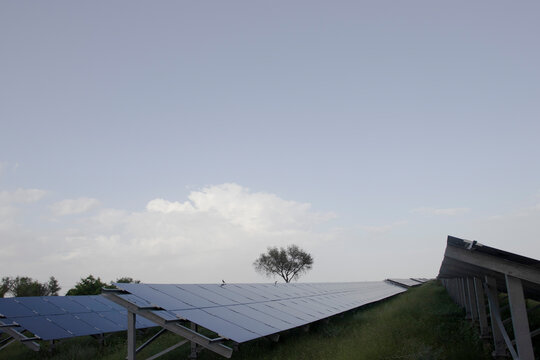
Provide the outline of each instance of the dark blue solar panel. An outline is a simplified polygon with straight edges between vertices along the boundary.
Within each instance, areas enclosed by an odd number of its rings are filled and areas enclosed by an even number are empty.
[[[209,290],[199,285],[181,285],[180,288],[190,293],[193,300],[193,296],[198,296],[200,299],[189,301],[197,301],[198,307],[213,307],[219,305],[219,306],[230,305],[238,304],[238,302],[226,297],[223,295],[213,291],[209,291]],[[201,304],[201,299],[207,301],[207,306],[198,305]]]
[[[173,286],[167,286],[160,284],[156,285],[138,284],[116,284],[116,285],[145,300],[152,305],[167,309],[191,309],[193,306],[184,302],[179,296],[172,296],[177,292],[182,291]],[[168,293],[162,292],[167,288]]]
[[[42,297],[18,297],[17,299],[21,304],[30,309],[36,314],[43,315],[53,315],[62,314],[66,312],[62,309],[47,301]]]
[[[47,316],[50,320],[61,327],[74,336],[81,336],[96,333],[96,329],[90,325],[85,322],[78,319],[75,315],[69,314],[65,314],[61,315],[57,315]]]
[[[345,308],[337,302],[331,297],[327,295],[318,295],[310,299],[314,302],[329,309],[335,313],[338,312],[343,311]]]
[[[250,317],[276,329],[280,329],[280,331],[286,330],[295,326],[292,323],[281,320],[277,317],[266,314],[260,311],[258,311],[247,305],[236,305],[228,308],[232,310]]]
[[[306,323],[313,322],[319,319],[315,316],[307,313],[299,307],[294,304],[289,300],[281,300],[273,302],[266,303],[266,305],[275,309],[279,311],[301,319]]]
[[[278,300],[283,298],[283,295],[279,295],[277,292],[273,292],[268,290],[260,284],[239,284],[237,285],[241,287],[256,294],[263,296],[268,300]]]
[[[96,296],[73,296],[72,299],[76,302],[86,307],[94,312],[99,311],[109,311],[113,309],[109,306],[103,303],[96,300]]]
[[[280,331],[279,329],[268,325],[258,320],[252,318],[246,315],[236,312],[226,307],[217,307],[215,308],[207,308],[203,310],[213,315],[230,322],[239,325],[243,328],[259,335],[263,336],[275,333]]]
[[[262,313],[271,316],[275,317],[275,318],[288,323],[292,325],[292,327],[300,326],[307,323],[305,320],[296,316],[293,316],[285,312],[279,311],[272,307],[267,305],[266,303],[257,303],[253,304],[250,304],[249,307]]]
[[[272,300],[272,298],[267,295],[259,293],[256,292],[254,288],[249,287],[244,284],[232,284],[224,286],[228,289],[237,293],[242,296],[253,300],[250,302],[256,302]]]
[[[319,318],[321,317],[330,316],[334,314],[335,314],[336,309],[332,309],[328,306],[324,306],[319,303],[317,303],[314,299],[310,298],[306,298],[302,299],[295,299],[297,300],[293,301],[301,307],[308,309],[310,309],[310,314],[312,310]]]
[[[221,286],[219,285],[212,285],[204,284],[206,285],[199,285],[204,288],[217,293],[239,304],[242,304],[265,300],[265,299],[252,293],[250,293],[233,285],[235,284]]]
[[[120,326],[121,327],[127,327],[127,311],[126,313],[122,313],[115,311],[111,311],[107,312],[99,312],[98,314],[103,317],[112,322]]]
[[[167,294],[172,297],[180,300],[184,303],[189,305],[189,307],[183,307],[185,308],[206,307],[213,306],[217,306],[218,304],[213,302],[198,295],[188,290],[194,285],[183,285],[179,286],[173,285],[170,286],[166,285],[152,284],[151,287],[159,290],[162,292]],[[177,309],[183,309],[178,307]]]
[[[366,282],[360,283],[281,284],[208,284],[204,285],[192,284],[150,284],[146,285],[140,284],[116,284],[120,288],[128,291],[137,296],[136,303],[142,303],[141,298],[148,302],[160,305],[165,311],[153,312],[167,320],[172,320],[176,317],[191,321],[237,342],[243,342],[320,320],[386,297],[405,291],[404,289],[384,282]],[[179,309],[178,306],[191,306],[191,309]],[[129,300],[125,295],[121,295],[124,299]]]
[[[0,301],[0,313],[6,317],[32,316],[36,315],[33,311],[19,303],[16,298],[2,298]]]
[[[212,315],[200,309],[195,309],[191,310],[186,310],[175,312],[182,316],[187,318],[194,322],[223,336],[225,336],[237,342],[245,342],[262,336],[261,335],[245,329],[240,326]],[[224,335],[226,334],[232,334],[230,335]]]
[[[73,297],[60,296],[48,297],[49,303],[53,304],[68,313],[75,313],[88,312],[91,310],[86,307],[76,302],[71,299]]]
[[[286,299],[299,296],[289,291],[287,291],[287,288],[281,284],[272,285],[270,284],[256,284],[257,288],[263,291],[264,292],[272,294],[276,296],[275,300],[276,299]]]
[[[7,316],[0,321],[5,324],[18,323],[22,325],[19,331],[27,330],[45,340],[61,339],[70,337],[119,331],[127,329],[127,310],[100,296],[73,296],[63,297],[55,296],[11,298],[0,298],[0,314]],[[139,317],[136,326],[140,328],[151,327],[156,325],[145,319]]]
[[[179,319],[178,316],[171,312],[171,311],[160,310],[158,311],[153,311],[151,312],[159,316],[163,319],[167,321],[174,321]]]
[[[105,305],[110,309],[118,311],[122,311],[126,309],[120,305],[108,300],[105,298],[101,296],[95,296],[94,298],[96,301]]]
[[[156,306],[138,296],[131,294],[121,294],[117,296],[139,307],[147,307]]]
[[[97,313],[91,313],[85,313],[77,314],[78,319],[79,318],[93,327],[97,329],[102,333],[113,332],[124,330],[127,328],[122,326],[111,321],[101,316]]]
[[[44,340],[60,339],[73,337],[73,334],[71,334],[61,327],[53,322],[45,316],[37,316],[33,317],[27,317],[13,318],[13,320],[19,324],[24,328],[30,330],[30,331]]]

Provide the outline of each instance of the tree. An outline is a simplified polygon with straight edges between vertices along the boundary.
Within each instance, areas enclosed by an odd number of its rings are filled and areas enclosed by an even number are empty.
[[[57,296],[59,291],[61,290],[61,286],[60,288],[58,281],[57,281],[54,276],[51,276],[47,285],[48,287],[48,295],[55,296]]]
[[[297,280],[299,276],[306,272],[312,268],[313,260],[312,256],[308,253],[301,249],[296,245],[289,245],[286,249],[282,247],[278,249],[277,247],[269,247],[266,253],[260,254],[253,264],[256,270],[257,271],[266,275],[268,277],[278,275],[284,279],[287,284],[292,280]]]
[[[110,288],[111,286],[105,283],[103,283],[99,277],[97,279],[92,276],[94,275],[90,275],[85,278],[80,278],[82,279],[76,283],[75,287],[70,289],[65,295],[96,295],[100,294],[103,287],[107,287]]]
[[[136,283],[136,284],[140,283],[140,280],[134,280],[133,278],[129,277],[122,277],[120,278],[119,278],[114,282],[119,283]]]
[[[29,277],[23,277],[17,276],[16,278],[2,277],[2,282],[0,294],[3,297],[8,291],[16,297],[41,296],[58,295],[58,291],[61,289],[56,279],[52,275],[47,283],[42,283]]]
[[[11,287],[11,281],[10,277],[3,277],[1,281],[0,288],[0,298],[2,298],[6,295],[5,294],[9,292]]]

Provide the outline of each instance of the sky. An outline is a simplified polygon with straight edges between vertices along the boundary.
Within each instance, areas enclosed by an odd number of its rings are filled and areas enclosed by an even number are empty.
[[[267,282],[276,280],[254,272],[253,261],[270,246],[296,244],[314,256],[314,267],[300,281],[362,281],[404,277],[436,277],[449,234],[534,258],[540,258],[540,26],[538,1],[294,1],[182,1],[48,2],[4,1],[0,4],[0,276],[29,276],[42,282],[55,275],[64,292],[90,273],[106,282],[127,276],[149,283]]]

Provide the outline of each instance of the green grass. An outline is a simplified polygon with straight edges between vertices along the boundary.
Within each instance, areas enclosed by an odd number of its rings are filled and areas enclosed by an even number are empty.
[[[435,282],[431,282],[385,301],[365,307],[355,312],[333,319],[328,323],[321,322],[313,325],[308,333],[298,330],[292,330],[282,335],[278,344],[262,339],[241,345],[239,351],[233,352],[233,359],[277,360],[282,359],[315,360],[329,359],[338,360],[343,359],[436,360],[474,360],[491,359],[488,348],[480,342],[478,335],[472,324],[464,319],[464,312],[450,300],[443,287]],[[54,360],[79,359],[98,359],[117,360],[124,359],[126,348],[123,334],[117,334],[107,338],[105,346],[99,347],[96,341],[90,337],[70,340],[60,344],[52,355],[47,352],[36,354],[18,344],[14,344],[0,352],[0,359],[39,359],[46,358]],[[162,350],[180,340],[177,336],[166,334],[137,357],[143,359]],[[189,345],[184,346],[166,355],[162,359],[186,359]],[[205,350],[200,355],[200,360],[222,359],[224,358]],[[147,334],[139,339],[141,343],[151,335]]]

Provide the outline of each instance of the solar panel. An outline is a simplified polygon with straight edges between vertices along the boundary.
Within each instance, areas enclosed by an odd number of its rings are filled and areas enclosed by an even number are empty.
[[[397,279],[391,278],[393,279],[388,279],[389,281],[409,287],[417,286],[421,284],[422,283],[418,281],[413,279]]]
[[[3,324],[20,324],[20,331],[26,330],[44,340],[52,340],[127,330],[126,309],[98,295],[92,296],[53,296],[31,297],[0,298],[0,314],[5,318],[1,319]],[[140,317],[137,322],[137,328],[143,328],[155,326],[151,321]]]
[[[30,297],[23,300],[23,305],[31,309],[35,313],[41,315],[53,315],[64,314],[66,311],[54,305],[49,302],[44,298],[40,297]]]
[[[103,313],[99,313],[91,312],[89,313],[83,313],[76,315],[79,319],[92,326],[96,329],[98,333],[103,333],[114,332],[118,331],[125,330],[125,327],[123,327],[119,324],[117,324],[110,320],[104,317]]]
[[[69,313],[80,313],[92,311],[90,309],[74,301],[68,296],[53,296],[48,299],[49,303],[53,304],[59,308],[64,310],[64,312]]]
[[[65,329],[69,329],[68,332],[74,336],[83,336],[87,334],[91,334],[96,332],[96,329],[92,326],[83,321],[79,321],[80,319],[76,315],[68,314],[64,314],[62,315],[56,315],[48,317],[52,322]]]
[[[28,316],[32,316],[36,314],[30,309],[24,306],[15,298],[2,298],[0,301],[0,314],[7,318],[11,317]]]
[[[100,296],[74,296],[69,298],[75,302],[78,303],[93,312],[100,311],[110,311],[112,310],[112,306],[108,306],[110,305],[104,303],[97,300]]]
[[[152,312],[165,320],[185,319],[210,330],[225,338],[241,343],[301,326],[398,294],[407,290],[388,282],[358,282],[354,283],[313,283],[289,284],[116,284],[117,287],[129,293],[117,296],[138,307],[159,306],[162,310]]]

